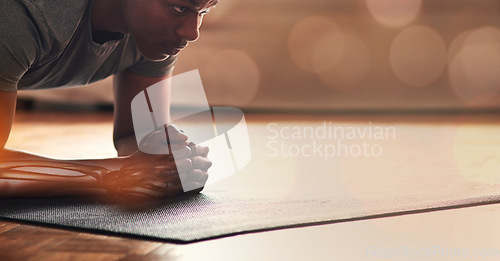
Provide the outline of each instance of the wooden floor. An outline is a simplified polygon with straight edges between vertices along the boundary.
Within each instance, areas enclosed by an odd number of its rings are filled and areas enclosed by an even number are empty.
[[[147,241],[122,238],[81,233],[57,229],[47,228],[2,221],[0,224],[0,260],[92,260],[96,261],[101,260],[162,260],[167,259],[173,247],[173,245]]]

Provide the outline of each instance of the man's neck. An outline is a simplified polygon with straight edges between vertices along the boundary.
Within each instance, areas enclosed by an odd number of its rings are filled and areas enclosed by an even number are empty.
[[[123,33],[127,33],[125,23],[122,14],[122,8],[123,4],[121,0],[93,0],[92,7],[91,20],[92,32],[102,31],[117,32]]]

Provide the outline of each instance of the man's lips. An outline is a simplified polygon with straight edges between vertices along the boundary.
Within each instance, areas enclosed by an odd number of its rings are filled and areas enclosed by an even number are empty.
[[[175,49],[179,49],[180,50],[184,49],[187,45],[187,44],[183,45],[179,45],[175,47]]]
[[[181,51],[183,49],[187,46],[187,44],[183,45],[174,45],[162,44],[162,46],[167,54],[174,55]]]
[[[163,45],[164,47],[168,49],[172,49],[181,50],[187,46],[187,44],[174,45],[164,44]]]

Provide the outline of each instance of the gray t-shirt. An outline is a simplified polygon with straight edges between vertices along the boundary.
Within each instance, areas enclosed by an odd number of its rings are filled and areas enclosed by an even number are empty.
[[[130,35],[117,34],[113,39],[100,44],[93,42],[90,18],[92,0],[2,0],[0,7],[0,78],[13,85],[2,88],[6,91],[15,91],[17,86],[17,90],[39,89],[89,84],[127,69],[144,76],[164,76],[172,70],[176,60],[176,56],[172,56],[164,61],[156,62],[148,60],[141,55]]]

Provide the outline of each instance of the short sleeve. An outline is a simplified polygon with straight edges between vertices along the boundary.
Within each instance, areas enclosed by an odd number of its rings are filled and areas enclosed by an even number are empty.
[[[136,63],[127,69],[133,72],[143,76],[154,77],[160,77],[170,74],[173,69],[177,60],[177,55],[173,56],[170,56],[166,59],[162,61],[152,61],[147,59],[143,57]]]
[[[0,91],[16,91],[18,82],[21,78],[35,61],[39,50],[39,46],[38,42],[39,38],[35,27],[26,8],[19,1],[5,0],[0,7],[0,78],[8,84],[4,84],[0,85]]]

